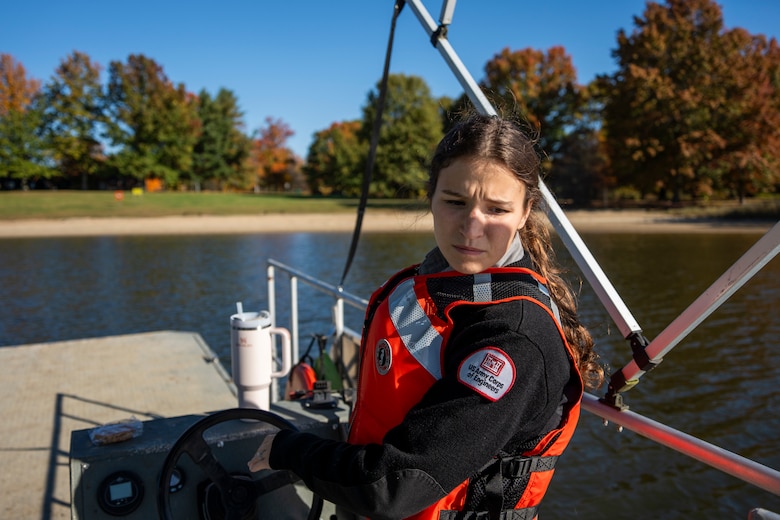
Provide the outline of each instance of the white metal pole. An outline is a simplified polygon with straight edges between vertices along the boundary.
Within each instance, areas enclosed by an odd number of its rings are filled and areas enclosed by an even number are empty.
[[[299,323],[298,308],[298,280],[296,276],[290,276],[291,322],[292,346],[293,361],[297,362],[299,358],[299,334],[298,327]]]
[[[441,11],[439,20],[440,24],[445,25],[449,25],[452,21],[453,16],[456,3],[456,0],[444,0]]]

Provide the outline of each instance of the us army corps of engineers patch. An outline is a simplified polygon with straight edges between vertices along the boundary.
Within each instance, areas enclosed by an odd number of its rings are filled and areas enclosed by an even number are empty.
[[[458,370],[458,380],[465,385],[473,389],[479,394],[492,401],[498,400],[509,391],[514,383],[515,377],[515,367],[509,356],[503,351],[496,347],[485,347],[474,352],[463,360]]]

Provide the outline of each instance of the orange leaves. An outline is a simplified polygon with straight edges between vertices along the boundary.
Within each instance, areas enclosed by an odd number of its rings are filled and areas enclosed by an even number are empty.
[[[266,127],[259,129],[257,138],[253,140],[251,156],[253,168],[261,185],[279,190],[290,186],[294,171],[297,167],[297,159],[292,151],[286,147],[287,139],[295,133],[280,119],[275,120],[270,117],[265,118]]]
[[[539,146],[554,156],[562,145],[562,138],[575,124],[576,115],[583,109],[586,95],[583,88],[576,83],[576,73],[570,57],[562,46],[555,46],[545,51],[529,48],[515,51],[505,48],[485,65],[485,78],[480,85],[488,92],[497,94],[501,98],[502,110],[510,115],[517,115],[527,121],[531,126],[539,131]]]
[[[40,81],[27,78],[25,69],[21,63],[16,62],[12,56],[8,54],[0,54],[0,117],[7,115],[10,111],[21,112],[26,109],[40,89]]]

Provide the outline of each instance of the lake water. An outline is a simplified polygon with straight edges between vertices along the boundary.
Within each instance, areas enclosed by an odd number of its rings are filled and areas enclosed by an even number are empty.
[[[198,331],[229,369],[229,319],[239,300],[248,312],[267,308],[266,261],[271,257],[332,284],[338,284],[352,235],[292,233],[268,235],[156,236],[23,239],[0,239],[0,346],[5,346],[161,330]],[[632,410],[776,469],[780,468],[780,306],[780,260],[776,258],[682,342],[625,397]],[[584,411],[578,432],[562,460],[542,509],[542,518],[668,518],[673,519],[710,518],[744,519],[754,506],[780,512],[780,497],[767,493],[631,433],[604,426],[600,419]],[[759,238],[760,234],[584,234],[584,239],[649,339],[657,335],[704,291]],[[400,267],[417,262],[433,243],[430,236],[415,234],[365,234],[344,289],[363,298]],[[614,370],[628,363],[631,351],[591,291],[585,286],[580,296],[580,312],[596,338],[601,357]],[[330,300],[308,293],[301,283],[301,344],[310,333],[329,333]],[[347,324],[359,331],[362,313],[350,310]],[[286,306],[280,309],[278,324],[287,324]],[[560,259],[570,265],[566,251],[559,251]],[[571,279],[577,279],[577,268],[572,266]]]

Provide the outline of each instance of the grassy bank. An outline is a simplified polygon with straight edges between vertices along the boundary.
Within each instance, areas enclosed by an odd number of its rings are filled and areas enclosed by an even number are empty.
[[[292,195],[280,195],[200,192],[165,192],[134,195],[130,191],[122,192],[122,197],[118,199],[113,191],[0,191],[0,220],[31,219],[56,219],[80,217],[152,217],[180,215],[220,215],[328,213],[355,211],[359,202],[355,199],[308,197]],[[420,209],[421,203],[405,200],[373,200],[369,202],[371,208]]]
[[[205,192],[166,192],[133,194],[126,190],[118,199],[114,191],[0,191],[0,220],[39,219],[134,217],[156,217],[165,216],[295,214],[317,213],[322,214],[355,212],[359,199],[311,197],[296,195]],[[718,202],[707,205],[672,208],[646,207],[639,206],[625,209],[662,211],[682,219],[780,220],[780,199],[764,200],[754,200],[741,206],[735,202]],[[368,202],[371,209],[383,209],[424,211],[426,205],[423,201],[373,199]]]

